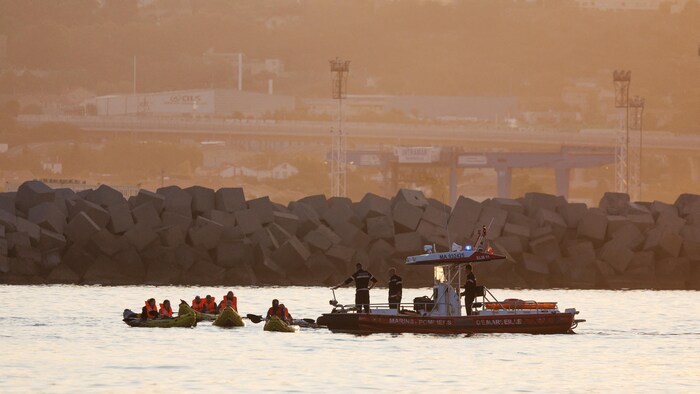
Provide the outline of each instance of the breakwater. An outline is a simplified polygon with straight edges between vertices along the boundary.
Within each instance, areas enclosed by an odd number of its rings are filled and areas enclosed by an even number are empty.
[[[246,200],[243,188],[163,187],[154,192],[143,190],[128,199],[107,184],[77,193],[69,189],[52,189],[39,181],[24,182],[16,192],[0,193],[0,283],[19,284],[61,283],[119,285],[137,284],[228,285],[334,285],[348,276],[359,262],[380,279],[388,279],[388,268],[396,267],[408,287],[431,286],[432,269],[423,267],[404,268],[405,256],[422,253],[424,244],[434,244],[438,250],[449,250],[452,244],[472,244],[483,225],[490,226],[486,237],[493,250],[509,257],[504,261],[474,267],[479,281],[490,287],[650,288],[700,289],[700,195],[683,194],[674,202],[631,202],[625,193],[605,193],[597,208],[566,201],[563,197],[531,192],[518,199],[493,198],[480,203],[462,195],[453,208],[416,191],[403,189],[390,199],[369,193],[359,200],[312,195],[282,206],[266,197]]]

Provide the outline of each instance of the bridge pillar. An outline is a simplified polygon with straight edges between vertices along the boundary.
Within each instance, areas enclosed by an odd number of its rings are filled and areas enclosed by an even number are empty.
[[[556,190],[556,194],[564,197],[568,200],[569,195],[570,173],[571,169],[567,167],[565,168],[555,168],[555,176]]]
[[[509,166],[504,168],[496,168],[498,179],[498,196],[501,198],[510,198],[511,191],[512,177],[512,170]]]
[[[452,154],[451,163],[449,171],[449,206],[454,207],[456,203],[458,198],[457,181],[457,172],[456,159],[456,155]]]

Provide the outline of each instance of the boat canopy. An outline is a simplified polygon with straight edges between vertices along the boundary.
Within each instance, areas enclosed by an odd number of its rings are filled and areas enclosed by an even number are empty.
[[[420,255],[408,256],[405,263],[409,266],[431,266],[454,265],[501,260],[505,259],[507,257],[501,255],[475,250],[463,250],[465,251],[429,253]]]

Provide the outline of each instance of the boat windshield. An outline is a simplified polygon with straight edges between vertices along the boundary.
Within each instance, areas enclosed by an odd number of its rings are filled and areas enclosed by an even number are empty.
[[[449,267],[447,266],[434,266],[434,284],[444,283],[448,283],[449,277],[449,271],[448,273]]]

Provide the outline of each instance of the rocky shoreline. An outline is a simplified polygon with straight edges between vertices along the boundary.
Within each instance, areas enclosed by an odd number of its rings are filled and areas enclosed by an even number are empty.
[[[672,204],[657,201],[631,203],[627,194],[605,193],[597,208],[566,201],[563,197],[531,192],[518,199],[495,198],[480,202],[461,196],[453,209],[419,191],[402,189],[391,200],[369,193],[359,201],[314,195],[281,206],[266,197],[246,200],[242,188],[164,187],[154,192],[143,190],[128,199],[108,185],[75,193],[69,189],[52,189],[39,181],[24,182],[16,192],[0,193],[0,284],[201,285],[334,285],[349,275],[358,261],[382,280],[390,267],[396,267],[406,287],[431,286],[432,268],[404,268],[405,256],[422,253],[424,244],[434,244],[438,250],[448,250],[453,242],[464,245],[475,241],[475,231],[490,223],[487,239],[496,252],[508,255],[508,260],[474,268],[480,283],[490,287],[619,289],[623,288],[700,289],[700,195],[683,194]]]

